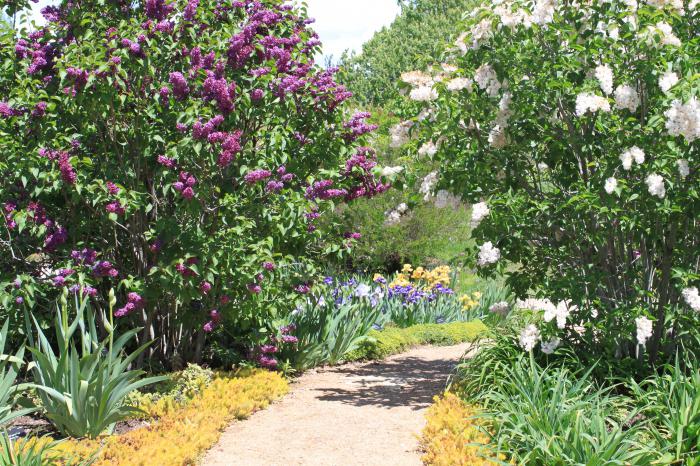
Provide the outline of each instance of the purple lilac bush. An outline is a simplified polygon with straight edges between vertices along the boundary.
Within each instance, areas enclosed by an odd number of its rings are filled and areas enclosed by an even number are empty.
[[[352,94],[334,80],[335,69],[321,69],[313,63],[320,44],[305,11],[281,0],[219,2],[215,0],[166,1],[148,0],[140,3],[79,1],[43,8],[47,24],[34,30],[1,31],[0,139],[4,152],[0,165],[0,202],[4,217],[0,274],[0,301],[5,312],[13,314],[26,305],[38,312],[65,287],[86,294],[99,309],[110,288],[118,288],[118,316],[144,328],[141,340],[156,337],[155,352],[166,361],[174,355],[197,360],[207,335],[228,319],[244,329],[269,321],[285,297],[310,292],[316,257],[343,253],[356,237],[345,235],[329,222],[316,221],[336,203],[375,196],[389,187],[371,173],[376,164],[373,150],[361,146],[362,136],[373,129],[366,113],[346,114],[342,105]]]

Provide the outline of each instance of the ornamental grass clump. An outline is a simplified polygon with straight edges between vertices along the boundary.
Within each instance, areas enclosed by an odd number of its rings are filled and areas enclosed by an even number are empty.
[[[36,346],[29,347],[33,359],[32,370],[33,380],[45,416],[61,434],[78,438],[86,437],[95,438],[104,433],[110,434],[116,423],[138,412],[136,408],[123,403],[129,393],[166,379],[162,377],[141,378],[144,372],[130,369],[135,359],[150,343],[146,343],[130,354],[124,354],[125,345],[138,333],[139,329],[132,329],[119,336],[115,335],[111,314],[114,304],[113,293],[110,305],[110,317],[104,319],[103,324],[109,334],[100,341],[96,327],[95,317],[86,300],[75,299],[75,306],[68,306],[66,291],[57,306],[55,322],[55,346],[45,334],[37,320],[33,319],[37,333]],[[75,315],[71,320],[70,309],[75,309]]]
[[[520,298],[540,298],[528,308],[541,313],[545,319],[523,330],[523,349],[550,352],[559,345],[573,347],[580,353],[636,358],[648,368],[675,356],[675,349],[695,345],[700,319],[697,291],[699,246],[696,221],[700,208],[696,187],[700,161],[699,47],[697,29],[700,12],[697,1],[653,2],[621,1],[573,3],[542,0],[519,0],[503,3],[477,2],[460,25],[463,32],[444,55],[444,64],[404,76],[402,86],[413,101],[406,100],[403,127],[411,127],[411,137],[399,141],[420,160],[428,144],[437,170],[423,180],[424,192],[445,189],[472,205],[473,246],[469,261],[482,275],[507,274],[509,287]]]
[[[119,289],[116,316],[142,329],[141,340],[156,338],[150,356],[175,367],[201,358],[208,334],[226,322],[246,328],[268,325],[278,311],[276,304],[304,291],[319,259],[344,254],[357,238],[324,217],[338,204],[378,195],[390,188],[387,181],[374,175],[375,151],[362,145],[364,135],[372,130],[367,113],[349,114],[343,104],[352,94],[334,79],[336,68],[323,69],[314,63],[320,44],[303,7],[278,0],[220,2],[216,0],[157,0],[125,4],[90,0],[83,2],[64,2],[43,8],[44,25],[23,25],[12,31],[5,21],[0,27],[0,55],[5,66],[0,71],[0,143],[5,150],[0,165],[0,197],[7,250],[0,258],[0,303],[8,310],[30,304],[41,323],[51,302],[65,287],[74,293],[89,295],[97,311],[105,311],[107,290]],[[28,2],[13,2],[11,11],[26,9]],[[293,267],[298,273],[283,273]]]
[[[493,426],[492,444],[495,450],[511,458],[518,464],[568,465],[573,464],[605,465],[612,464],[649,464],[655,456],[643,437],[646,427],[645,422],[632,422],[639,411],[624,409],[631,400],[611,395],[611,389],[598,389],[588,372],[571,373],[566,369],[551,367],[541,367],[531,358],[521,355],[512,367],[507,367],[503,373],[504,381],[491,388],[486,388],[479,398],[485,412],[484,419]]]

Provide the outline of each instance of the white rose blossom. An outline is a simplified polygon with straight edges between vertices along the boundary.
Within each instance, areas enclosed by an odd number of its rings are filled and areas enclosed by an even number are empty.
[[[433,88],[432,84],[418,87],[411,90],[409,94],[409,98],[414,101],[425,102],[437,99],[438,95],[437,91]]]
[[[495,263],[500,259],[500,250],[493,246],[492,242],[489,241],[481,245],[479,251],[477,263],[480,266],[484,266]]]
[[[685,288],[682,292],[683,299],[690,308],[697,312],[700,312],[700,294],[697,287],[688,287],[690,288]]]
[[[427,175],[423,180],[420,187],[419,192],[424,195],[424,201],[429,201],[433,194],[433,189],[437,183],[438,179],[438,171],[433,171]]]
[[[674,100],[671,105],[671,108],[664,113],[666,119],[666,128],[669,134],[673,136],[682,136],[690,143],[700,137],[700,102],[697,97],[693,97],[685,104],[678,100]]]
[[[600,86],[604,93],[608,95],[612,94],[613,90],[613,72],[611,68],[607,65],[598,65],[594,71],[595,76],[598,81]]]
[[[428,141],[421,146],[418,151],[418,155],[423,156],[427,156],[431,158],[436,154],[438,150],[438,146],[434,143],[432,141]]]
[[[621,109],[626,109],[632,112],[636,111],[640,104],[640,99],[636,89],[629,85],[621,85],[616,88],[614,95],[616,108]]]
[[[409,141],[410,135],[409,130],[413,126],[413,122],[409,121],[405,121],[397,124],[390,129],[390,136],[391,138],[390,147],[395,148],[401,147]]]
[[[471,224],[472,228],[476,228],[484,218],[490,214],[490,210],[486,202],[480,202],[472,205],[471,218]]]
[[[497,314],[501,316],[505,316],[507,315],[510,308],[510,304],[506,301],[502,301],[493,304],[489,307],[489,311],[492,313]]]
[[[456,92],[462,90],[467,89],[471,91],[472,85],[472,80],[468,78],[455,78],[447,82],[446,88],[452,92]]]
[[[651,320],[646,317],[642,316],[635,319],[636,327],[636,335],[638,344],[645,346],[648,339],[652,336],[653,332],[653,325]]]
[[[645,152],[637,146],[634,146],[624,151],[620,156],[620,159],[625,170],[630,170],[634,161],[640,166],[645,160]]]
[[[651,195],[656,196],[663,200],[666,194],[665,188],[664,181],[663,177],[655,173],[651,173],[646,179],[646,183],[648,187],[648,191]]]
[[[580,117],[589,112],[594,113],[598,111],[606,112],[610,112],[610,105],[607,98],[590,93],[580,93],[576,99],[576,115]]]
[[[668,91],[680,81],[676,73],[671,71],[666,71],[659,79],[659,86],[664,93],[668,92]]]
[[[519,339],[519,343],[522,348],[526,351],[532,351],[537,344],[540,339],[540,333],[538,328],[534,324],[530,324],[522,330]]]
[[[611,178],[606,179],[605,186],[604,185],[605,190],[608,194],[612,194],[614,192],[618,185],[617,179],[613,177],[609,177]]]
[[[382,168],[382,170],[381,175],[385,177],[392,177],[400,173],[404,170],[404,166],[395,166],[391,167],[387,166]]]

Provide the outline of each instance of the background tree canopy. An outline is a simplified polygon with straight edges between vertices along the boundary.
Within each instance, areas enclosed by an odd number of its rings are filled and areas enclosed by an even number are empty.
[[[470,0],[398,0],[402,7],[402,12],[390,26],[379,31],[363,45],[361,54],[344,54],[339,62],[343,73],[341,80],[346,83],[353,92],[357,104],[386,105],[398,96],[396,84],[401,72],[424,68],[437,60],[444,51],[446,42],[450,41],[456,34],[461,16],[466,11]]]

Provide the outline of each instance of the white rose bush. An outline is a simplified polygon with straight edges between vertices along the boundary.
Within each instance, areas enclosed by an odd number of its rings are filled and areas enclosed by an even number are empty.
[[[523,327],[522,347],[551,353],[557,347],[587,348],[591,354],[608,353],[617,357],[632,356],[652,364],[665,355],[673,355],[685,337],[699,328],[697,289],[700,246],[697,219],[700,208],[697,173],[700,162],[700,11],[697,1],[624,1],[584,2],[540,0],[486,3],[465,14],[463,33],[444,59],[449,65],[437,66],[413,80],[404,80],[412,114],[401,126],[406,133],[394,139],[417,153],[427,146],[439,169],[430,184],[475,205],[473,266],[484,275],[506,273],[509,286],[519,298],[547,299],[556,318],[544,319],[547,308],[533,309],[543,315],[535,327]]]

